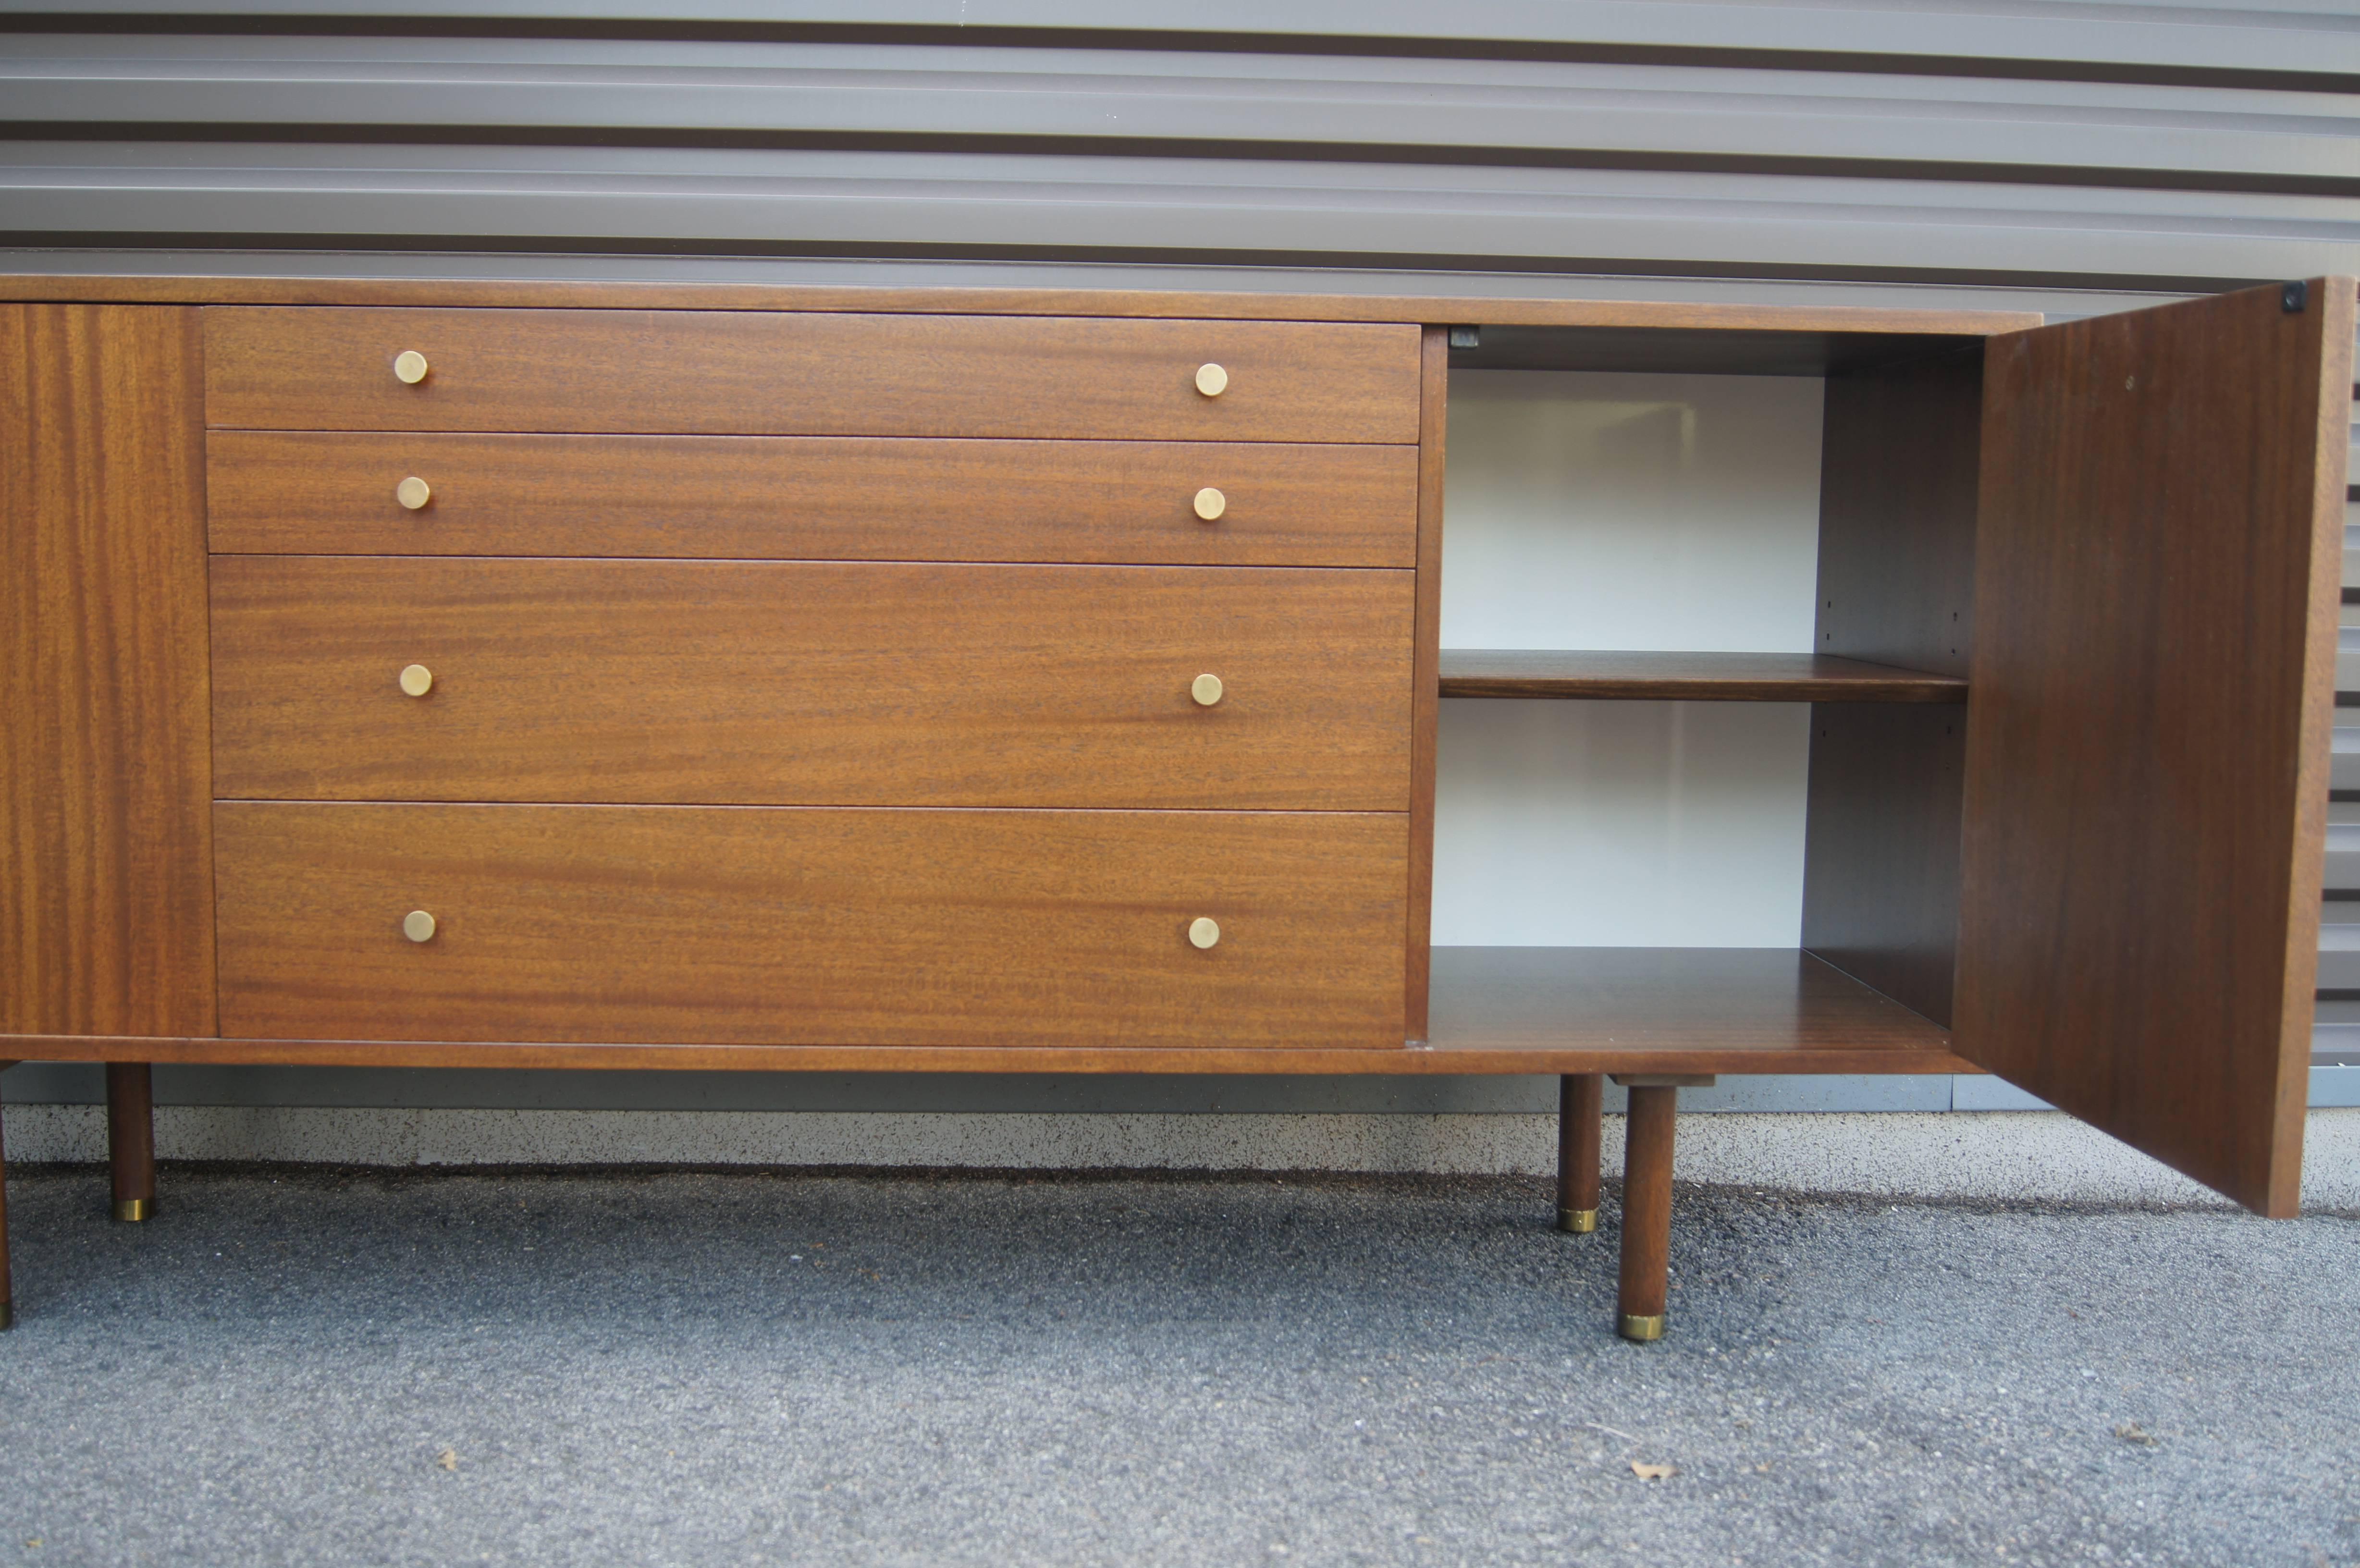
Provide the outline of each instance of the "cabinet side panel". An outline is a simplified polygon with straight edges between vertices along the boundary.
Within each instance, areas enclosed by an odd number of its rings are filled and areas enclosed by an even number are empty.
[[[215,1031],[201,362],[195,310],[150,306],[17,305],[0,310],[0,1032],[205,1037]]]
[[[2355,284],[2332,278],[2285,292],[2278,286],[1997,337],[1989,345],[1964,825],[1958,1035],[1960,1053],[2249,1206],[2277,1215],[2296,1211],[2322,870]]]
[[[1405,1029],[1409,1039],[1422,1041],[1427,1038],[1437,731],[1440,577],[1448,369],[1447,329],[1428,327],[1422,338],[1416,577],[1414,642],[1406,942]]]
[[[1833,376],[1827,382],[1815,652],[1964,677],[1971,655],[1982,372],[1980,346],[1963,353]],[[1818,704],[1813,711],[1802,944],[1818,956],[1945,1027],[1951,1021],[1959,916],[1961,804],[1966,726],[1964,710],[1953,705]]]

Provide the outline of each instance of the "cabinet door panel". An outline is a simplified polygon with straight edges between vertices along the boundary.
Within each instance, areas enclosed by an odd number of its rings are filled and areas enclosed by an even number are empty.
[[[2255,1209],[2277,1215],[2296,1212],[2323,844],[2355,283],[2315,278],[2297,310],[2276,287],[1995,337],[1987,351],[1964,817],[1957,1048],[1961,1054]]]
[[[215,1021],[201,376],[196,311],[178,307],[23,304],[0,307],[0,1033],[210,1036]]]

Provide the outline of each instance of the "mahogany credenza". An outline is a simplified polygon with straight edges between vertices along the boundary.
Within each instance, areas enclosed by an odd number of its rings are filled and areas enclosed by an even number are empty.
[[[154,1198],[149,1062],[893,1071],[1558,1074],[1564,1085],[1562,1224],[1595,1225],[1601,1077],[1631,1084],[1619,1329],[1662,1332],[1676,1091],[1724,1073],[1994,1072],[2267,1214],[2296,1211],[2327,794],[2355,284],[2322,278],[2052,326],[2016,315],[1510,299],[236,278],[18,278],[0,283],[5,623],[0,629],[0,1058],[107,1062],[117,1215],[143,1218]],[[1808,656],[1437,648],[1447,397],[1453,365],[1823,376],[1817,649]],[[1430,948],[1437,699],[1446,696],[1813,703],[1800,948]]]

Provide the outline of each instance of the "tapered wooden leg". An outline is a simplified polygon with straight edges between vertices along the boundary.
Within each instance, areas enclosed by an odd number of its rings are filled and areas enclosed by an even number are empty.
[[[1602,1074],[1567,1074],[1560,1077],[1560,1107],[1557,1228],[1572,1234],[1590,1234],[1597,1229],[1600,1201],[1601,1139],[1604,1080]]]
[[[13,1303],[7,1239],[6,1192],[5,1147],[0,1147],[0,1332],[13,1327]],[[0,1071],[14,1063],[0,1061]]]
[[[112,1171],[113,1216],[116,1221],[143,1222],[152,1214],[155,1199],[155,1169],[151,1066],[146,1063],[109,1062],[106,1067],[109,1143]]]
[[[1638,1341],[1655,1341],[1664,1334],[1666,1301],[1677,1087],[1634,1084],[1629,1090],[1617,1329],[1623,1337]]]

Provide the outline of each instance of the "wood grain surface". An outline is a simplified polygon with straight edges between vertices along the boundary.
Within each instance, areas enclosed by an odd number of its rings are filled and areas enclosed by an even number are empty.
[[[214,1031],[202,451],[196,312],[171,307],[0,306],[0,1030],[202,1036]]]
[[[327,1035],[158,1040],[85,1036],[0,1037],[0,1053],[59,1060],[464,1068],[1336,1074],[1479,1074],[1960,1073],[1977,1070],[1949,1049],[1949,1034],[1820,962],[1791,950],[1434,949],[1434,1004],[1445,1038],[1427,1050],[1200,1043],[1174,1047],[1132,1043],[1112,1035],[1079,1045],[890,1046],[838,1043],[783,1046],[694,1045],[642,1040],[611,1045],[477,1039],[430,1040]]]
[[[1235,442],[1100,442],[869,438],[389,434],[215,430],[207,445],[211,548],[226,552],[735,558],[1411,567],[1416,560],[1417,454],[1408,447]],[[432,495],[424,508],[405,509],[394,488],[410,475],[425,479]],[[1210,523],[1197,516],[1192,500],[1207,485],[1221,491],[1226,508]]]
[[[1960,703],[1966,700],[1964,679],[1842,658],[1798,654],[1612,651],[1443,649],[1440,656],[1439,690],[1442,697],[1607,700]]]
[[[206,310],[207,420],[217,427],[300,430],[912,436],[1413,443],[1417,440],[1419,336],[1414,326],[1342,323],[630,310],[497,310],[227,308]],[[405,350],[422,354],[432,369],[414,386],[396,379],[391,362]],[[1227,390],[1207,397],[1194,381],[1207,362],[1227,369]]]
[[[26,274],[0,277],[0,299],[286,305],[505,308],[647,309],[1363,321],[1647,328],[1684,332],[1984,335],[2040,325],[2038,312],[1797,304],[1776,305],[1525,296],[1327,294],[1258,291],[704,283],[237,276],[162,275]]]
[[[1586,1216],[1587,1224],[1594,1228],[1601,1198],[1603,1077],[1595,1073],[1568,1073],[1559,1077],[1557,1204],[1561,1229],[1575,1216]]]
[[[1363,571],[219,556],[213,577],[216,793],[224,798],[1407,810],[1412,574]],[[430,694],[405,696],[395,676],[413,661],[433,671]],[[1209,708],[1191,700],[1191,681],[1209,671],[1226,689]]]
[[[1428,1033],[1434,827],[1437,759],[1437,673],[1448,371],[1447,330],[1429,329],[1424,333],[1418,484],[1417,568],[1410,722],[1409,903],[1405,931],[1405,1025],[1410,1040],[1422,1042]]]
[[[1661,1317],[1666,1311],[1677,1088],[1633,1085],[1628,1090],[1624,1170],[1618,1271],[1618,1316],[1623,1321]]]
[[[143,1062],[109,1062],[105,1067],[108,1148],[112,1203],[118,1206],[134,1202],[152,1205],[156,1197],[156,1170],[152,1067]]]
[[[1964,686],[1972,649],[1974,553],[1982,412],[1982,355],[1972,350],[1830,377],[1826,385],[1815,645],[1824,653],[1909,667]],[[1952,1018],[1960,899],[1961,792],[1963,785],[1966,717],[1958,708],[1820,704],[1813,712],[1804,879],[1803,946],[1942,1025]]]
[[[1994,339],[1985,369],[1974,642],[1964,793],[1963,890],[1956,1026],[1962,1054],[2242,1203],[2271,1215],[2296,1213],[2318,933],[2354,332],[2354,279],[2312,279],[2303,309],[2287,311],[2277,286]]]
[[[1844,1051],[1855,1062],[1896,1063],[1854,1067],[1850,1071],[1912,1071],[1896,1061],[1924,1051],[1947,1055],[1948,1034],[1918,1015],[1806,953],[1788,949],[1437,947],[1431,1040],[1437,1051],[1554,1051],[1570,1047],[1645,1055],[1647,1066],[1572,1065],[1552,1071],[1707,1073],[1778,1070],[1710,1064],[1725,1053]]]
[[[1400,1048],[1404,833],[1401,815],[371,805],[228,803],[218,806],[223,1015],[232,1033],[253,1036],[846,1044]],[[431,942],[405,938],[403,915],[422,908],[439,922]],[[1186,936],[1198,916],[1219,922],[1218,943],[1200,951]]]

